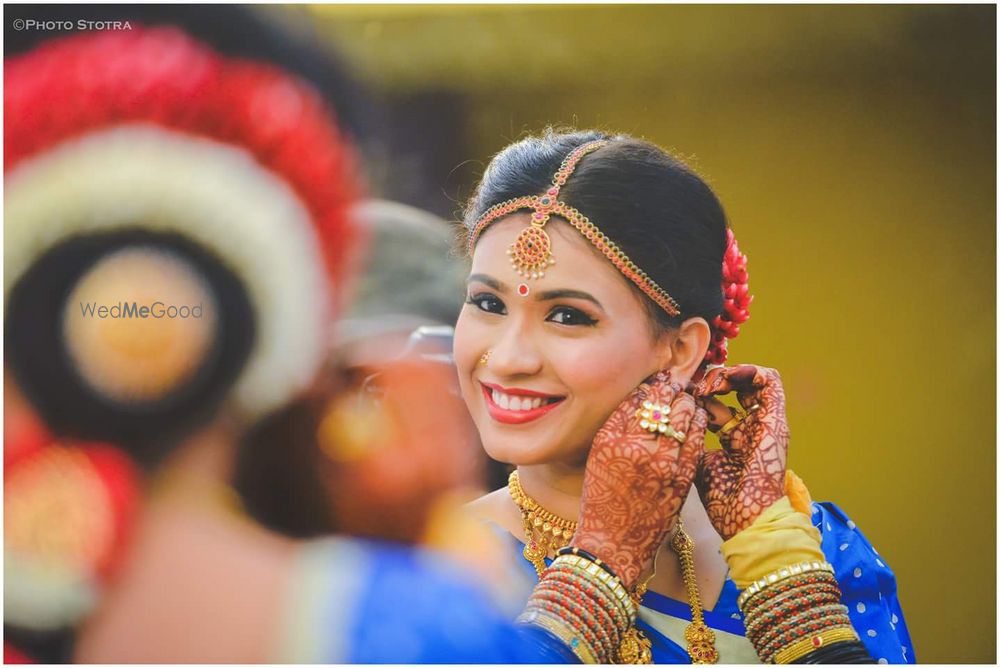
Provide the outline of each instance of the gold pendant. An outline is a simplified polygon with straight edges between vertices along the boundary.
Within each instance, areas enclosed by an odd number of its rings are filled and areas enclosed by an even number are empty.
[[[687,649],[693,664],[714,664],[718,662],[719,656],[714,644],[715,640],[715,634],[708,626],[701,622],[689,624],[685,632],[685,638],[688,645]]]
[[[511,258],[511,264],[519,275],[527,279],[535,279],[544,277],[544,269],[554,263],[551,254],[551,240],[541,225],[534,223],[521,231],[508,251]]]
[[[540,579],[545,569],[545,557],[548,550],[533,539],[529,538],[523,549],[522,553],[525,559],[529,561],[535,568]]]
[[[633,625],[625,634],[621,641],[618,651],[618,655],[615,663],[622,664],[652,664],[651,641],[639,630]]]

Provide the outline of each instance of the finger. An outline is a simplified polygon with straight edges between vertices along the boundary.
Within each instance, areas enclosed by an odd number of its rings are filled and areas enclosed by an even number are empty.
[[[769,404],[769,397],[776,393],[763,392],[764,388],[781,384],[780,376],[776,370],[754,365],[739,365],[734,367],[721,367],[712,369],[696,387],[695,395],[700,396],[707,396],[737,392],[737,397],[744,409],[750,410],[755,404],[766,411],[772,408]]]
[[[692,395],[679,391],[670,406],[670,412],[668,418],[669,425],[675,431],[684,435],[678,438],[682,443],[686,443],[686,439],[696,413],[699,410]],[[668,431],[666,437],[672,438]]]
[[[647,385],[652,385],[659,382],[664,382],[669,383],[672,375],[672,371],[668,369],[660,369],[644,379],[642,384]]]
[[[708,412],[710,423],[707,428],[717,435],[725,453],[735,461],[742,461],[743,455],[742,451],[745,439],[742,434],[734,434],[735,430],[741,428],[743,425],[733,425],[723,433],[722,429],[732,421],[738,419],[740,415],[737,409],[722,402],[714,397],[709,396],[696,399],[697,404]],[[745,414],[742,419],[747,419]]]
[[[641,405],[647,398],[652,391],[653,385],[657,380],[658,374],[652,374],[646,378],[624,398],[617,411],[625,410],[628,414],[628,421],[632,422],[632,418],[639,409]]]
[[[684,470],[691,471],[692,479],[705,452],[704,441],[706,432],[710,419],[707,411],[697,406],[688,429],[686,442],[683,447],[681,457],[686,463]]]
[[[708,430],[714,433],[718,432],[721,427],[731,420],[737,413],[736,409],[727,405],[713,396],[696,397],[696,404],[702,409],[706,411],[708,419]]]
[[[727,394],[734,391],[741,392],[750,392],[762,388],[766,382],[764,371],[774,371],[753,365],[739,365],[732,367],[719,367],[711,370],[697,387],[697,395]]]
[[[683,394],[683,386],[672,379],[669,371],[661,371],[654,376],[653,381],[647,387],[646,400],[665,406],[669,406],[679,394]]]
[[[694,482],[698,472],[700,463],[704,455],[704,441],[708,420],[708,416],[706,411],[695,406],[693,414],[687,428],[687,435],[684,443],[680,446],[680,450],[673,465],[674,472],[672,486],[682,498],[686,498]]]
[[[630,429],[638,428],[642,419],[639,413],[659,410],[668,414],[672,410],[670,407],[675,397],[682,393],[682,387],[677,383],[670,381],[668,375],[662,375],[650,385],[646,386],[646,390],[642,394],[639,400],[630,404],[631,415],[629,421]]]

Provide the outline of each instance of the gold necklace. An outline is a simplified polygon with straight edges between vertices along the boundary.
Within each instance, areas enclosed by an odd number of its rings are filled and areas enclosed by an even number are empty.
[[[546,567],[545,559],[548,554],[568,545],[577,528],[577,522],[562,518],[543,508],[522,489],[516,469],[509,475],[508,488],[511,497],[521,512],[526,542],[522,554],[534,567],[540,579]],[[682,574],[692,613],[692,621],[685,630],[688,653],[694,664],[718,663],[718,652],[714,646],[715,634],[704,622],[699,591],[694,569],[694,543],[678,519],[677,530],[671,541],[671,547],[677,554],[681,564]],[[619,647],[618,663],[651,663],[651,642],[633,625]],[[647,589],[648,580],[636,586],[632,593],[638,607]]]
[[[522,554],[535,568],[540,579],[546,567],[545,559],[548,554],[568,545],[577,527],[577,522],[564,519],[544,509],[531,497],[525,493],[519,482],[518,470],[514,470],[509,477],[508,491],[521,512],[526,542]]]
[[[671,546],[680,560],[681,568],[693,620],[685,629],[685,639],[687,643],[687,651],[694,664],[716,664],[719,658],[718,652],[714,645],[715,641],[714,631],[704,623],[700,594],[694,568],[694,542],[684,529],[678,517],[677,530],[671,541]]]

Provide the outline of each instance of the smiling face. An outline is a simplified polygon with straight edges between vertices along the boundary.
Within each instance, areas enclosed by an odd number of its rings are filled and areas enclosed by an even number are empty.
[[[654,339],[642,299],[615,267],[604,258],[573,228],[555,217],[546,226],[556,264],[547,268],[543,278],[525,281],[512,270],[506,250],[528,224],[528,213],[517,213],[493,224],[480,238],[474,252],[468,286],[468,299],[457,322],[454,349],[463,395],[488,454],[497,460],[520,465],[559,463],[583,466],[595,433],[629,392],[670,360],[670,333]],[[529,289],[525,297],[518,288],[524,283]]]

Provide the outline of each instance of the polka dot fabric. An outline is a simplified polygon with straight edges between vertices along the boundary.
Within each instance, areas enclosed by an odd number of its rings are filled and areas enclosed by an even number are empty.
[[[898,599],[895,576],[852,520],[836,504],[825,502],[812,504],[812,523],[821,532],[822,548],[833,567],[843,595],[843,603],[848,607],[851,620],[860,638],[876,662],[886,664],[903,664],[916,662],[909,634]]]

